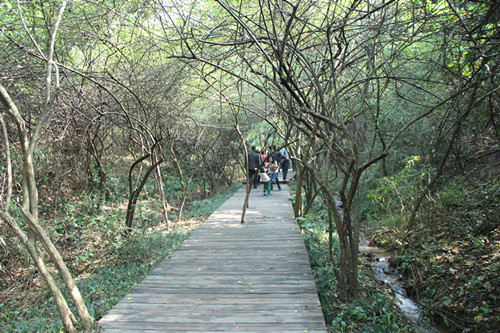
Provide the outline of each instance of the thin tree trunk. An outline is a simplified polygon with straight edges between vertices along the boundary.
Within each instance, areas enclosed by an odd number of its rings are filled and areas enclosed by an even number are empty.
[[[295,208],[294,206],[295,214],[295,218],[300,217],[304,215],[303,193],[302,192],[303,185],[304,179],[304,170],[300,163],[296,163],[296,177],[297,181],[295,195]]]
[[[162,207],[163,217],[167,226],[167,230],[170,230],[171,226],[170,219],[169,221],[167,202],[165,194],[163,187],[163,179],[160,165],[156,165],[156,172],[158,187],[160,193],[160,197],[162,205]]]
[[[34,231],[38,239],[40,239],[52,260],[57,267],[65,284],[69,291],[75,305],[78,315],[82,321],[82,324],[85,330],[90,330],[93,323],[93,319],[88,312],[83,299],[62,257],[38,222],[30,213],[23,211],[25,218],[30,225],[32,230]]]
[[[182,217],[183,210],[187,197],[187,192],[188,190],[187,185],[184,181],[184,174],[183,174],[181,166],[178,160],[174,150],[172,146],[170,144],[169,151],[170,155],[175,166],[179,177],[179,182],[181,186],[183,195],[182,196],[181,202],[179,203],[178,212],[178,216],[177,221],[180,221]],[[194,175],[194,172],[191,178],[191,180]]]
[[[54,299],[62,320],[66,332],[76,332],[74,325],[76,321],[65,300],[60,290],[57,286],[52,277],[38,251],[29,240],[27,235],[21,230],[13,218],[7,213],[0,211],[0,217],[9,224],[9,225],[26,248],[47,284],[48,287]]]
[[[143,189],[151,173],[157,166],[163,162],[161,158],[160,160],[148,168],[148,169],[142,178],[141,182],[136,189],[132,191],[132,186],[131,182],[129,183],[131,191],[127,208],[126,219],[126,234],[129,236],[132,230],[135,212],[137,202],[139,195]],[[134,166],[144,159],[149,157],[150,154],[144,156],[140,159],[134,163],[129,172],[129,176],[131,175]],[[132,179],[129,177],[129,181]]]
[[[0,115],[0,123],[2,128],[2,132],[4,140],[5,151],[6,163],[7,181],[6,188],[6,198],[4,203],[3,208],[6,213],[9,211],[12,194],[12,167],[10,153],[10,146],[7,128],[4,120],[4,116],[2,112]]]
[[[249,179],[248,174],[248,151],[243,135],[240,130],[239,127],[237,119],[237,114],[233,113],[235,120],[235,129],[237,132],[240,138],[242,145],[244,149],[245,162],[244,165],[245,169],[244,171],[246,182],[246,193],[244,203],[242,209],[242,213],[240,223],[245,223],[245,219],[246,209],[248,208],[249,204],[249,198],[256,173],[254,173],[254,175],[251,180]]]
[[[358,263],[357,265],[359,250],[359,191],[356,191],[354,198],[353,213],[353,218],[351,223],[352,227],[351,236],[351,244],[350,242],[351,250],[351,256],[352,260],[351,264],[352,266],[351,271],[351,284],[352,294],[356,300],[359,295],[359,284],[357,283],[358,277]],[[356,280],[356,283],[352,283],[353,280]]]
[[[329,246],[328,250],[329,254],[329,258],[330,262],[333,262],[334,261],[333,254],[333,219],[332,212],[330,208],[328,208],[328,228]]]

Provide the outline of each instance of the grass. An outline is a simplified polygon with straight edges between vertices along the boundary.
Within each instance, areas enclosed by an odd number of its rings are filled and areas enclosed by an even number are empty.
[[[242,185],[234,185],[227,188],[222,189],[217,196],[207,199],[194,202],[191,206],[189,211],[184,214],[185,218],[189,218],[198,216],[207,217],[210,215],[221,205],[235,193]]]
[[[97,320],[111,309],[131,289],[147,275],[149,271],[186,239],[190,233],[189,229],[177,228],[170,232],[156,232],[145,235],[136,234],[114,249],[108,249],[115,254],[112,260],[104,260],[104,262],[95,262],[96,266],[91,268],[92,272],[82,274],[77,281],[77,285],[85,299],[90,314]],[[21,301],[11,301],[7,308],[11,310],[6,315],[6,321],[0,324],[0,330],[7,332],[60,332],[62,325],[57,310],[47,289],[41,289],[37,302],[31,306],[27,306]],[[67,300],[69,299],[67,291],[63,290]],[[62,285],[60,280],[58,285]]]
[[[76,279],[77,286],[84,297],[90,314],[97,320],[101,318],[160,262],[177,248],[201,222],[231,196],[240,187],[236,185],[226,189],[213,198],[193,203],[184,220],[177,224],[168,232],[165,225],[141,223],[152,217],[151,211],[146,209],[139,213],[137,219],[138,229],[128,238],[122,237],[123,225],[123,216],[115,211],[119,209],[107,209],[95,208],[101,206],[84,200],[65,206],[52,223],[49,234],[56,242]],[[22,289],[22,283],[7,297],[2,297],[0,305],[0,332],[62,332],[62,324],[51,296],[37,272],[29,268],[19,269],[20,274],[26,275],[20,280],[35,281],[30,288]],[[67,297],[67,290],[62,288]],[[59,285],[63,285],[61,281],[57,281]]]

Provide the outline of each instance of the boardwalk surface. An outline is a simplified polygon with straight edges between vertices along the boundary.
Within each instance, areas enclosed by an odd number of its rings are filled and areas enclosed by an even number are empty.
[[[161,331],[176,332],[326,332],[325,325],[302,236],[294,218],[287,185],[280,191],[274,190],[269,198],[262,195],[262,186],[252,191],[245,225],[240,223],[241,210],[244,199],[244,186],[224,204],[170,256],[156,268],[104,317],[99,322],[105,333],[116,332]]]

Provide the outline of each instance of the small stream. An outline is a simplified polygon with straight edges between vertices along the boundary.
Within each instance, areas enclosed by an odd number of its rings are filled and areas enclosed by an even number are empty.
[[[390,261],[392,254],[377,247],[369,246],[366,241],[362,241],[360,245],[359,250],[365,260],[370,266],[373,272],[374,277],[393,291],[393,293],[397,300],[396,304],[401,310],[404,315],[411,321],[418,332],[425,333],[442,333],[449,332],[445,329],[434,327],[424,327],[421,322],[421,312],[417,304],[407,296],[406,292],[400,282],[401,277],[395,268],[392,267]]]
[[[393,293],[397,301],[396,303],[402,312],[412,323],[419,333],[449,333],[449,329],[438,327],[424,327],[421,321],[421,312],[417,304],[407,296],[407,294],[400,282],[401,276],[395,268],[391,266],[390,259],[394,256],[389,252],[374,246],[370,246],[364,237],[360,234],[360,241],[359,252],[372,269],[374,277],[388,287]],[[342,219],[345,212],[340,198],[335,196],[334,199]]]

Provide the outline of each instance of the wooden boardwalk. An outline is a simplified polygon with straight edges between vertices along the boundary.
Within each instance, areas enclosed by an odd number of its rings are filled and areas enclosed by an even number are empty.
[[[104,317],[100,320],[99,325],[104,332],[267,332],[327,332],[302,235],[294,218],[287,185],[283,185],[282,192],[275,189],[270,197],[263,196],[262,186],[252,191],[245,224],[240,223],[241,210],[244,199],[244,186],[215,212],[170,256],[157,267]]]

